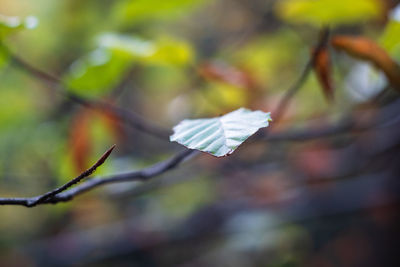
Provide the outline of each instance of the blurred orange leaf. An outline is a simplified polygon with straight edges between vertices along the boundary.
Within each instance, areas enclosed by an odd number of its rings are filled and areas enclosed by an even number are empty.
[[[252,89],[256,87],[256,83],[250,75],[244,71],[228,65],[228,64],[218,61],[210,61],[202,64],[198,67],[199,75],[208,80],[219,81],[227,83],[231,85],[236,86],[241,88]]]
[[[331,73],[331,64],[329,52],[327,46],[323,46],[322,48],[318,50],[316,56],[315,54],[315,59],[313,67],[319,82],[323,90],[325,96],[328,101],[333,101],[333,91],[334,91]]]
[[[344,36],[339,35],[332,38],[331,42],[334,48],[343,51],[352,56],[359,59],[368,61],[374,64],[376,67],[384,72],[390,83],[395,89],[400,90],[400,66],[390,57],[386,51],[373,41],[369,39],[364,37]]]
[[[112,112],[107,110],[103,110],[99,113],[86,109],[81,109],[74,117],[70,129],[69,142],[72,159],[76,172],[79,173],[87,169],[90,164],[89,161],[93,146],[93,138],[91,129],[93,124],[91,123],[98,117],[111,133],[116,141],[124,138],[124,134],[118,117]]]
[[[91,115],[88,110],[84,109],[76,114],[72,122],[69,139],[70,146],[70,150],[72,154],[72,160],[75,167],[77,173],[79,173],[86,169],[89,163],[89,158],[91,149],[90,134],[90,120]]]

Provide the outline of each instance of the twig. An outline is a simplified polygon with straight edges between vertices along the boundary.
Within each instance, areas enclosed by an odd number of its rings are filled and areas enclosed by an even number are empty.
[[[330,34],[329,28],[325,28],[321,30],[319,41],[316,47],[301,74],[297,81],[288,89],[278,104],[277,107],[273,113],[273,119],[275,123],[280,120],[284,114],[291,99],[299,90],[303,85],[311,72],[316,58],[328,41],[329,37],[329,32]]]
[[[98,167],[102,165],[109,156],[116,145],[114,145],[108,149],[94,165],[82,173],[78,176],[62,186],[48,192],[42,195],[36,197],[26,198],[24,202],[23,200],[20,204],[28,207],[32,207],[45,202],[54,197],[58,194],[64,191],[83,180],[85,178],[91,175]],[[4,198],[0,198],[0,205],[11,204],[18,199],[10,198],[11,199]],[[19,202],[18,200],[15,204]]]
[[[80,96],[67,89],[67,87],[63,81],[58,77],[38,69],[15,54],[4,44],[0,42],[0,46],[6,51],[12,62],[18,66],[18,67],[34,77],[52,86],[56,86],[60,92],[75,103],[88,107],[101,110],[105,109],[115,114],[123,121],[132,127],[163,140],[168,140],[168,136],[171,134],[170,130],[165,129],[158,126],[154,125],[143,118],[139,115],[125,109],[111,105],[111,104],[101,101],[90,100]]]
[[[373,130],[373,129],[378,130],[382,128],[386,128],[397,122],[400,118],[399,114],[400,108],[400,100],[396,100],[379,109],[379,112],[374,120],[368,120],[365,113],[365,110],[357,111],[343,115],[342,118],[335,123],[316,128],[309,128],[297,130],[288,130],[275,133],[271,132],[264,136],[260,136],[260,138],[255,140],[272,141],[274,142],[279,141],[287,142],[288,141],[303,141],[320,139],[343,134],[347,134],[350,132],[356,132],[358,133]]]
[[[185,150],[164,161],[155,164],[147,168],[137,171],[130,172],[112,175],[104,178],[99,177],[89,179],[85,182],[73,188],[68,189],[71,185],[75,184],[75,180],[82,176],[81,175],[60,188],[61,190],[56,189],[40,196],[28,198],[0,198],[0,205],[20,205],[28,207],[32,207],[41,204],[45,204],[63,202],[69,201],[74,197],[102,185],[113,183],[127,182],[140,180],[145,181],[162,174],[177,167],[182,162],[200,153],[199,151],[191,150]],[[272,142],[283,141],[300,141],[315,140],[321,138],[325,138],[347,133],[350,131],[360,132],[370,130],[373,128],[378,130],[381,128],[392,127],[392,120],[398,121],[398,113],[399,101],[396,101],[380,111],[379,120],[359,123],[350,117],[346,117],[335,124],[316,129],[294,130],[290,130],[285,132],[275,133],[271,133],[260,140]],[[111,151],[111,147],[94,166],[100,166]]]
[[[178,166],[179,164],[193,156],[197,155],[200,152],[192,150],[185,150],[168,159],[141,170],[118,174],[113,175],[103,178],[100,177],[87,179],[87,181],[70,189],[69,187],[77,182],[76,179],[82,176],[81,175],[74,179],[69,183],[59,188],[42,195],[34,197],[22,198],[0,198],[0,205],[18,205],[28,207],[33,207],[42,204],[52,204],[69,201],[78,195],[105,184],[118,183],[132,181],[144,181],[162,174]],[[107,154],[111,153],[112,148],[106,152],[98,162],[94,166],[99,166],[98,163],[101,165],[108,156]],[[81,180],[88,176],[86,175],[78,180]],[[37,200],[41,199],[41,201]]]
[[[72,186],[78,183],[85,178],[91,175],[98,167],[102,165],[109,156],[115,147],[115,145],[112,146],[112,147],[108,149],[96,163],[91,167],[82,173],[77,177],[60,187],[50,191],[46,193],[30,204],[32,206],[39,204],[44,201],[51,198],[60,193],[66,190]]]

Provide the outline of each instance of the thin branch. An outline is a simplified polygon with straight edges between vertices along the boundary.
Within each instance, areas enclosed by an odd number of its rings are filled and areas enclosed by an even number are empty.
[[[171,134],[171,131],[160,127],[149,122],[137,114],[122,108],[114,106],[108,103],[101,101],[90,100],[80,96],[67,89],[67,87],[63,81],[58,77],[41,70],[32,65],[21,58],[14,53],[4,44],[0,42],[0,45],[7,53],[13,63],[21,69],[36,78],[52,86],[56,86],[62,94],[75,103],[88,107],[101,110],[105,109],[113,113],[130,126],[136,129],[156,137],[163,140],[167,140],[169,135]]]
[[[29,204],[32,206],[34,206],[43,202],[48,199],[52,198],[56,195],[64,191],[83,180],[85,178],[91,175],[98,167],[102,165],[109,156],[115,147],[115,145],[112,146],[112,147],[108,149],[96,163],[91,167],[82,173],[77,177],[73,179],[67,183],[58,188],[57,188],[46,193],[41,196],[35,201]]]
[[[146,181],[177,167],[184,161],[190,159],[201,152],[192,150],[185,150],[168,159],[141,170],[112,175],[107,177],[90,178],[85,182],[75,187],[67,189],[80,180],[73,182],[81,176],[87,177],[88,175],[81,175],[65,185],[59,188],[39,196],[28,198],[0,198],[0,205],[19,205],[28,207],[32,207],[41,204],[53,204],[68,201],[79,195],[102,185],[114,183],[119,183],[133,181]],[[398,121],[398,116],[394,116],[398,113],[398,100],[381,110],[379,120],[369,121],[362,123],[356,121],[350,117],[346,117],[338,122],[334,124],[317,129],[293,130],[277,133],[271,133],[260,140],[269,141],[301,141],[314,140],[348,133],[352,131],[360,132],[375,129],[385,128],[391,126],[390,120]],[[94,166],[100,166],[111,151],[111,147]]]
[[[319,41],[317,45],[306,65],[300,75],[298,79],[286,92],[278,104],[277,107],[273,113],[273,118],[275,122],[279,121],[283,116],[291,99],[299,90],[304,84],[312,70],[315,62],[316,58],[320,52],[326,45],[328,41],[330,32],[328,27],[321,30]]]
[[[22,198],[0,198],[0,205],[18,205],[28,207],[33,207],[42,204],[52,204],[69,201],[75,197],[88,191],[105,184],[118,183],[132,181],[145,181],[162,174],[177,167],[182,162],[198,154],[198,151],[190,150],[185,150],[164,161],[155,164],[151,166],[138,171],[134,171],[125,173],[117,174],[102,178],[100,177],[87,179],[86,181],[72,188],[68,188],[77,182],[76,179],[82,176],[80,175],[69,183],[59,188],[42,195],[34,197]],[[98,162],[94,166],[98,165],[99,162],[101,165],[111,152],[112,148],[106,152]],[[84,175],[79,181],[86,177]],[[75,183],[71,182],[75,181]]]
[[[318,139],[345,134],[349,134],[350,132],[357,133],[373,130],[378,130],[390,127],[398,122],[400,118],[399,114],[400,108],[400,100],[396,100],[380,108],[379,112],[374,120],[369,120],[367,114],[365,114],[365,110],[356,111],[343,115],[341,119],[334,123],[316,128],[308,128],[296,130],[289,130],[273,133],[275,132],[269,132],[266,136],[261,136],[255,140],[270,141],[281,141],[285,142],[290,141],[312,141]]]

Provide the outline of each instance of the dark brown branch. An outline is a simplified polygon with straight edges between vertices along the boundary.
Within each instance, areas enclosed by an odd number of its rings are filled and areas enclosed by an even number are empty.
[[[321,30],[319,41],[317,45],[306,65],[300,75],[298,79],[286,92],[278,104],[277,107],[273,113],[273,118],[274,122],[279,121],[283,116],[291,99],[299,90],[304,84],[312,70],[315,61],[317,56],[327,43],[329,38],[329,34],[330,32],[328,28],[325,28]]]
[[[91,175],[98,167],[102,165],[109,156],[115,147],[115,145],[112,146],[112,147],[108,149],[96,163],[91,167],[72,180],[58,188],[57,188],[46,193],[30,204],[32,206],[34,206],[54,197],[56,195],[64,191],[83,180],[85,178]]]
[[[139,115],[125,109],[111,105],[111,104],[101,101],[90,100],[80,96],[70,91],[61,79],[58,77],[38,69],[15,54],[6,46],[0,42],[0,45],[7,53],[14,64],[34,77],[52,86],[56,86],[60,92],[72,101],[78,104],[88,107],[101,110],[106,109],[119,117],[124,122],[128,125],[136,129],[156,137],[163,140],[168,140],[168,136],[171,134],[170,130],[165,129],[158,126],[154,125],[143,118]]]
[[[356,111],[356,110],[351,113],[344,115],[341,119],[334,123],[316,128],[308,128],[297,130],[289,130],[275,133],[271,132],[264,136],[260,136],[257,140],[270,141],[274,142],[279,141],[287,142],[288,141],[310,141],[322,138],[326,138],[339,135],[353,133],[359,133],[372,130],[378,130],[389,127],[398,122],[400,109],[400,99],[380,108],[376,118],[373,120],[368,120],[368,115],[365,114],[365,110]]]
[[[79,176],[67,184],[55,190],[49,192],[45,194],[34,197],[24,198],[0,198],[0,205],[18,205],[28,207],[33,207],[42,204],[52,204],[69,201],[76,196],[86,192],[102,185],[113,183],[118,183],[132,181],[144,181],[162,174],[176,167],[185,160],[199,153],[198,151],[190,150],[184,150],[183,152],[179,153],[164,161],[155,164],[147,168],[138,171],[134,171],[125,173],[117,174],[102,178],[100,177],[88,179],[83,183],[72,188],[68,189],[71,186],[86,177],[87,175],[83,177]],[[94,166],[98,167],[108,156],[107,154],[112,153],[110,148]],[[76,180],[80,177],[82,177],[77,182]]]

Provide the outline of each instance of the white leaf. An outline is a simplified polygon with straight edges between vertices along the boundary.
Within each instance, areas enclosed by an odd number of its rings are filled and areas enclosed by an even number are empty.
[[[249,137],[260,129],[268,126],[271,120],[270,113],[266,113],[261,111],[253,111],[243,108],[237,110],[220,117],[204,119],[184,120],[173,128],[174,134],[170,136],[170,141],[175,141],[191,149],[197,149],[211,154],[218,157],[225,156],[230,154]]]

